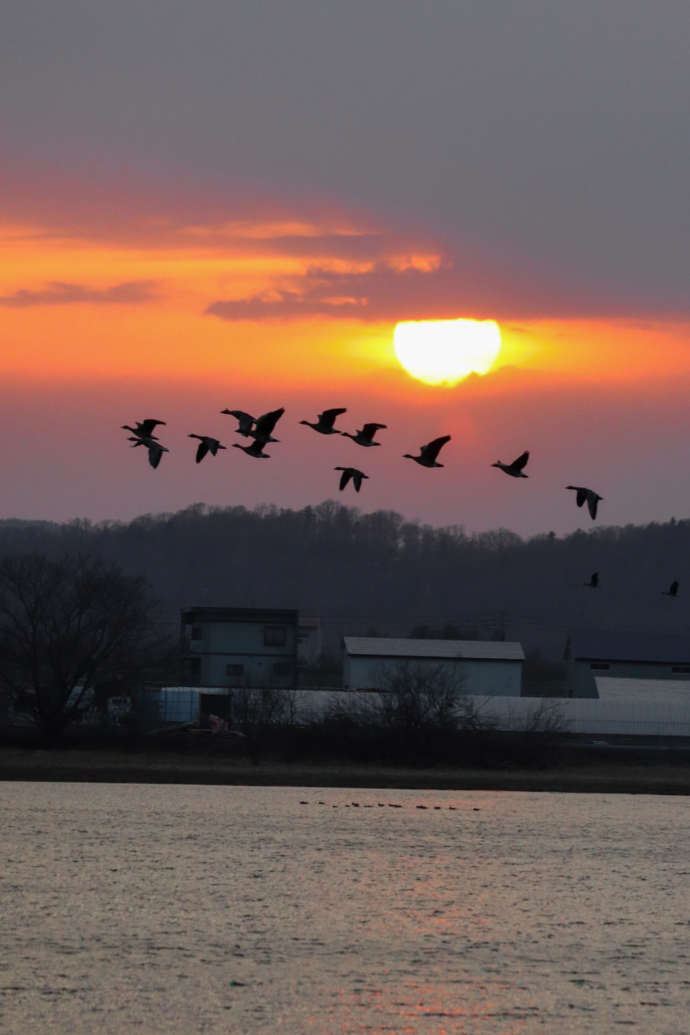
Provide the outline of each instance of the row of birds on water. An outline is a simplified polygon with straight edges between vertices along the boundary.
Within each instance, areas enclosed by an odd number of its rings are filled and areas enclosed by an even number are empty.
[[[233,447],[241,449],[249,456],[256,459],[270,459],[270,454],[265,452],[265,445],[280,441],[272,436],[276,426],[286,409],[282,407],[255,418],[247,412],[237,409],[224,409],[220,413],[234,417],[237,421],[236,433],[253,441],[247,445],[233,442]],[[334,407],[321,412],[315,421],[301,420],[300,423],[323,435],[339,434],[366,448],[381,446],[376,439],[377,432],[388,427],[383,423],[369,422],[353,433],[335,428],[337,418],[348,411],[346,407]],[[156,429],[167,422],[149,418],[131,425],[123,425],[122,429],[130,432],[129,441],[133,443],[133,448],[142,446],[146,448],[150,466],[157,468],[164,453],[170,450],[158,440]],[[419,455],[402,454],[425,468],[440,468],[444,466],[437,460],[441,450],[451,439],[451,435],[443,435],[419,447]],[[568,485],[567,489],[576,492],[576,503],[579,508],[586,504],[591,518],[596,519],[599,501],[604,498],[589,487]],[[190,433],[188,437],[199,440],[196,452],[196,462],[200,463],[208,454],[215,456],[219,450],[228,448],[215,437]],[[351,481],[356,492],[360,491],[363,481],[370,477],[358,468],[350,466],[336,466],[334,470],[341,472],[339,487],[341,492]],[[529,459],[529,451],[525,451],[509,464],[498,460],[493,465],[512,478],[526,478],[525,468]]]

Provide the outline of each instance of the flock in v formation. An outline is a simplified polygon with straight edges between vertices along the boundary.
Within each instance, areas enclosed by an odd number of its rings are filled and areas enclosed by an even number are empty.
[[[220,412],[237,419],[236,433],[253,441],[249,444],[232,443],[234,448],[238,448],[254,459],[269,459],[271,454],[265,452],[265,446],[280,441],[272,435],[276,426],[286,409],[282,407],[257,417],[238,409],[225,409]],[[343,406],[323,410],[316,421],[300,420],[301,423],[324,435],[338,434],[349,438],[361,447],[381,446],[375,439],[378,431],[386,429],[387,425],[375,422],[366,423],[355,434],[335,427],[337,418],[348,411]],[[132,448],[143,446],[147,451],[149,464],[154,468],[158,467],[164,452],[170,451],[157,437],[156,429],[167,422],[149,418],[132,425],[122,425],[123,430],[131,432],[128,440],[133,443]],[[437,461],[440,451],[451,439],[450,434],[436,438],[420,447],[418,456],[407,453],[402,455],[427,468],[440,468],[445,466]],[[599,501],[604,498],[592,489],[584,486],[567,485],[566,489],[574,491],[577,507],[586,506],[593,521],[596,517]],[[208,454],[215,456],[219,450],[228,448],[215,437],[191,433],[188,437],[199,440],[196,452],[196,462],[200,463]],[[341,472],[339,487],[342,492],[351,481],[356,492],[360,491],[363,480],[369,476],[358,468],[350,466],[336,466],[334,470]],[[496,461],[493,465],[510,477],[526,478],[525,468],[529,459],[529,451],[525,451],[510,463]],[[585,586],[594,589],[599,588],[599,572],[594,571]],[[674,580],[664,594],[676,598],[679,588],[679,580]]]

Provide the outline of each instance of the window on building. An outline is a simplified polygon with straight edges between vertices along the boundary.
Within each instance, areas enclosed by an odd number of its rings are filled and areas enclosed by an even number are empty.
[[[594,662],[589,665],[592,670],[606,670],[610,669],[610,663]]]
[[[274,676],[288,676],[292,675],[293,667],[290,661],[279,661],[274,663],[272,668]]]
[[[287,639],[287,631],[285,626],[268,625],[264,627],[264,645],[269,646],[285,646]]]
[[[191,628],[191,640],[201,640],[203,637],[203,631],[202,626],[198,625],[193,625]]]
[[[244,664],[228,663],[226,666],[226,675],[233,677],[239,677],[243,676],[244,672]]]

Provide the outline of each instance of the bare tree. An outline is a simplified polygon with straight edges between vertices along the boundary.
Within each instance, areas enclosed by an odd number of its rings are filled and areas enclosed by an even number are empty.
[[[98,681],[133,672],[142,666],[151,628],[150,611],[152,602],[145,579],[126,575],[120,569],[89,556],[65,556],[55,561],[37,553],[3,558],[0,562],[0,682],[15,699],[23,693],[32,696],[35,718],[45,736],[56,738],[79,713],[87,693]]]
[[[431,666],[403,661],[394,666],[384,667],[379,680],[383,690],[379,697],[380,715],[384,725],[411,731],[415,730],[454,729],[458,724],[458,705],[462,692],[462,678],[454,677],[442,663]]]

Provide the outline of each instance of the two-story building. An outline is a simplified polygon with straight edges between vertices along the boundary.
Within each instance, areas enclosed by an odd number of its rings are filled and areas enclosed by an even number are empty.
[[[297,682],[298,610],[218,607],[191,607],[183,610],[181,615],[183,679],[186,686],[226,687],[285,688],[295,687]]]

